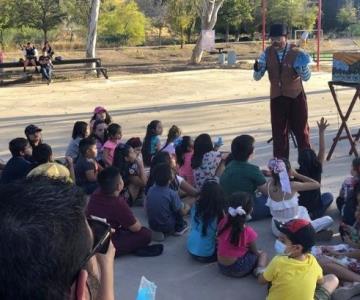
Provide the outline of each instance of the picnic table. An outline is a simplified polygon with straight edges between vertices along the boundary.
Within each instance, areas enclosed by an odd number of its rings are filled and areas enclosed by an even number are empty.
[[[53,60],[52,62],[54,66],[61,65],[82,65],[81,67],[77,67],[72,69],[61,69],[61,72],[65,71],[69,71],[90,70],[88,71],[95,70],[97,73],[97,77],[99,78],[101,74],[107,79],[108,79],[107,70],[106,68],[102,66],[101,59],[99,58],[83,58],[81,59],[71,59],[57,60]],[[23,67],[23,63],[19,61],[20,62],[10,62],[0,63],[0,69],[4,69],[15,68]],[[89,67],[88,64],[95,64],[95,67]],[[32,66],[28,66],[29,69]]]
[[[338,132],[333,140],[333,143],[328,154],[326,158],[329,162],[337,144],[340,140],[347,139],[349,142],[351,147],[349,152],[349,156],[353,154],[358,158],[358,152],[356,148],[356,143],[360,138],[360,128],[357,133],[358,134],[353,135],[349,129],[347,123],[357,100],[360,100],[360,83],[353,83],[337,81],[329,81],[328,84],[334,101],[338,112],[341,119],[341,125],[339,128]],[[335,86],[340,86],[354,88],[355,92],[351,102],[345,114],[343,113],[339,103],[337,94],[335,90]],[[341,136],[343,130],[345,130],[346,136]]]

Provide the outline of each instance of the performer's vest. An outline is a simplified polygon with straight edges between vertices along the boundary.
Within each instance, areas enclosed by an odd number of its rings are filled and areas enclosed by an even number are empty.
[[[300,76],[298,75],[293,67],[294,63],[299,51],[295,49],[296,45],[291,45],[290,48],[280,64],[279,59],[276,50],[271,46],[266,49],[267,53],[267,69],[270,82],[271,83],[270,96],[271,99],[281,96],[285,96],[291,98],[296,98],[303,90],[302,82]]]

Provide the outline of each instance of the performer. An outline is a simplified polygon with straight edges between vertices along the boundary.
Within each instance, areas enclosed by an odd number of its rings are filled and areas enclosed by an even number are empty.
[[[270,94],[271,99],[270,103],[273,143],[273,157],[284,158],[289,158],[289,129],[293,132],[298,143],[299,151],[306,148],[310,148],[309,137],[308,114],[306,96],[301,80],[307,81],[311,78],[311,72],[308,65],[311,61],[311,57],[295,45],[289,43],[287,39],[287,27],[282,24],[273,24],[270,29],[271,46],[266,49],[255,62],[254,67],[254,80],[260,80],[267,70],[271,85]]]

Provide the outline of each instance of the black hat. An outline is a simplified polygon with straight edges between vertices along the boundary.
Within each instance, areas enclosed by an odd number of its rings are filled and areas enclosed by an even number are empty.
[[[43,130],[35,125],[31,124],[32,125],[28,125],[25,129],[25,135],[34,134],[37,132],[39,132]]]
[[[302,219],[294,219],[284,224],[277,221],[274,222],[279,231],[287,236],[290,241],[294,244],[303,246],[304,252],[309,252],[315,243],[315,238],[316,234],[314,229],[312,225],[309,221]]]
[[[269,36],[271,37],[286,36],[287,36],[288,32],[287,30],[287,26],[283,24],[272,24],[270,28],[270,32]]]

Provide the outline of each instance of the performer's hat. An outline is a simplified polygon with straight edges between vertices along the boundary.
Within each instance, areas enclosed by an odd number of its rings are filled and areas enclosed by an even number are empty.
[[[287,26],[283,24],[272,24],[270,28],[270,32],[269,36],[271,37],[286,36],[287,36],[288,32],[287,30]]]

